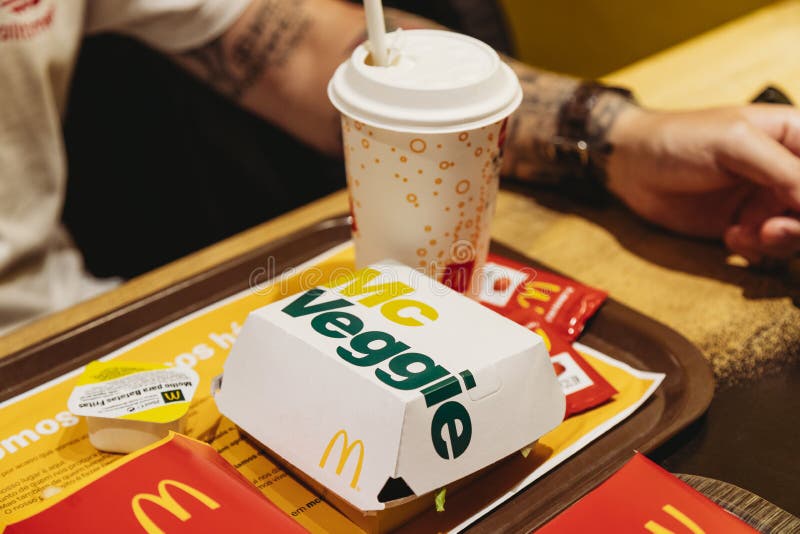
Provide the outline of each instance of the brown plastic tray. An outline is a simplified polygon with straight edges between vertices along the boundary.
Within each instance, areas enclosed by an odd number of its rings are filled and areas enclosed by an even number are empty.
[[[539,526],[590,490],[622,465],[637,450],[646,453],[653,450],[704,413],[713,396],[714,384],[710,368],[698,349],[675,331],[609,298],[589,325],[580,341],[636,368],[666,373],[666,378],[650,400],[630,417],[470,528],[474,532],[527,532]],[[273,267],[276,274],[295,266],[350,238],[348,218],[343,216],[321,222],[289,236],[258,248],[205,272],[153,294],[67,332],[0,359],[0,401],[23,392],[106,354],[176,319],[248,287],[251,273],[257,268]],[[423,519],[427,528],[436,524],[436,530],[445,530],[481,507],[500,494],[489,482],[495,477],[486,477],[485,484],[471,485],[469,494],[447,503],[458,510],[440,515],[429,511]],[[539,268],[545,267],[499,243],[493,243],[491,251]],[[413,531],[416,520],[405,529]]]

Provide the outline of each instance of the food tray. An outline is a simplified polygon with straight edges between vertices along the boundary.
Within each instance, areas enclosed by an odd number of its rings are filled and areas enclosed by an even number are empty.
[[[474,532],[527,532],[542,524],[590,490],[622,465],[635,450],[646,453],[652,451],[704,413],[712,397],[714,384],[710,368],[698,349],[675,331],[609,298],[589,325],[579,341],[639,369],[665,373],[667,377],[650,400],[630,417],[470,528]],[[350,229],[348,218],[344,216],[323,221],[289,236],[257,248],[207,271],[124,306],[102,317],[0,359],[0,401],[12,397],[102,356],[174,320],[247,288],[253,271],[266,266],[269,258],[275,261],[270,267],[278,273],[302,263],[349,239]],[[496,481],[513,481],[514,473],[501,473],[501,469],[513,469],[514,462],[506,462],[470,486],[470,491],[458,495],[458,512],[441,514],[431,511],[424,514],[425,526],[436,525],[437,530],[446,530],[460,520],[453,513],[461,513],[461,521],[510,489],[498,487]],[[496,241],[492,246],[493,252],[538,268],[547,268]],[[412,533],[416,519],[404,529]]]

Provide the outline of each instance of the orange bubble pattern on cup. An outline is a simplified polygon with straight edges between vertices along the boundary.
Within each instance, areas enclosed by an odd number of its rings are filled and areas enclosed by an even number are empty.
[[[501,151],[498,142],[502,121],[475,130],[444,134],[407,134],[365,125],[343,115],[342,119],[348,187],[353,200],[354,217],[358,222],[358,230],[353,232],[357,256],[360,248],[380,248],[386,256],[423,269],[433,277],[454,261],[464,261],[469,256],[485,257],[489,244],[489,229],[498,183]]]

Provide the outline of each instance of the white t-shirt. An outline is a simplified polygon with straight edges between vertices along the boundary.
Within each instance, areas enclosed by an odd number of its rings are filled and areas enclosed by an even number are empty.
[[[81,257],[59,222],[65,194],[66,169],[61,120],[63,116],[70,81],[81,40],[86,33],[112,31],[137,37],[153,47],[166,52],[180,52],[200,46],[221,34],[240,16],[251,0],[0,0],[0,332],[36,316],[62,308],[112,287],[117,282],[96,280],[85,272]]]

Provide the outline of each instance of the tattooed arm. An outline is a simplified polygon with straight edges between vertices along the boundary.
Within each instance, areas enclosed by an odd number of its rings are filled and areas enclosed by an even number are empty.
[[[276,125],[315,148],[332,155],[340,155],[340,128],[337,115],[328,100],[326,93],[327,82],[337,67],[360,41],[364,26],[363,15],[359,6],[332,0],[253,0],[242,16],[221,36],[208,44],[175,57],[178,63],[244,108]]]
[[[315,147],[334,155],[340,152],[338,119],[325,94],[326,83],[335,69],[361,40],[366,38],[360,6],[328,0],[255,0],[241,18],[223,35],[207,45],[177,57],[178,62],[245,108],[267,119]],[[554,170],[548,149],[556,132],[559,109],[573,94],[579,82],[573,78],[538,70],[510,58],[504,58],[519,75],[525,94],[521,109],[512,117],[504,167],[505,173],[529,180],[540,179]],[[431,21],[398,10],[386,8],[387,28],[442,28]],[[597,135],[603,137],[612,120],[596,124]]]
[[[241,18],[223,36],[200,48],[177,57],[181,64],[245,108],[273,122],[307,143],[333,155],[340,153],[338,119],[325,94],[326,84],[336,67],[347,57],[354,46],[366,37],[361,7],[329,0],[255,0]],[[525,94],[521,108],[511,119],[503,173],[530,180],[543,179],[558,171],[551,157],[550,145],[557,131],[559,110],[572,96],[580,81],[572,78],[538,70],[510,58],[504,58],[514,69],[520,78]],[[431,21],[398,10],[386,8],[387,28],[442,28]],[[602,139],[616,116],[612,115],[606,120],[592,122],[596,136]]]
[[[762,105],[680,112],[664,112],[640,108],[623,95],[608,91],[599,94],[587,118],[584,135],[590,145],[603,147],[605,152],[591,162],[603,176],[606,187],[633,211],[644,218],[672,230],[689,235],[723,239],[728,248],[755,263],[767,257],[789,258],[800,254],[800,111],[786,106]],[[554,155],[557,140],[565,125],[563,112],[584,82],[537,70],[508,59],[520,79],[524,93],[523,102],[511,120],[503,172],[522,179],[540,182],[563,180],[564,174],[576,171]]]
[[[558,130],[558,115],[563,104],[571,98],[581,81],[576,79],[539,72],[517,61],[507,61],[517,74],[523,89],[523,99],[520,107],[510,120],[508,127],[507,144],[503,164],[503,174],[526,180],[534,180],[537,176],[544,181],[553,176],[554,167],[549,156],[551,143]]]
[[[609,132],[619,116],[636,106],[630,98],[618,92],[573,78],[544,71],[539,71],[511,58],[504,58],[517,74],[523,89],[523,99],[519,108],[510,120],[506,154],[504,160],[503,173],[523,180],[544,183],[563,183],[565,174],[578,173],[595,175],[591,180],[604,181],[608,157],[615,147],[609,140]],[[593,103],[585,109],[586,115],[576,129],[565,112],[575,107],[587,90],[593,95]],[[565,147],[575,145],[579,142],[586,142],[591,158],[581,165],[579,154],[573,150],[569,156],[564,156]]]

